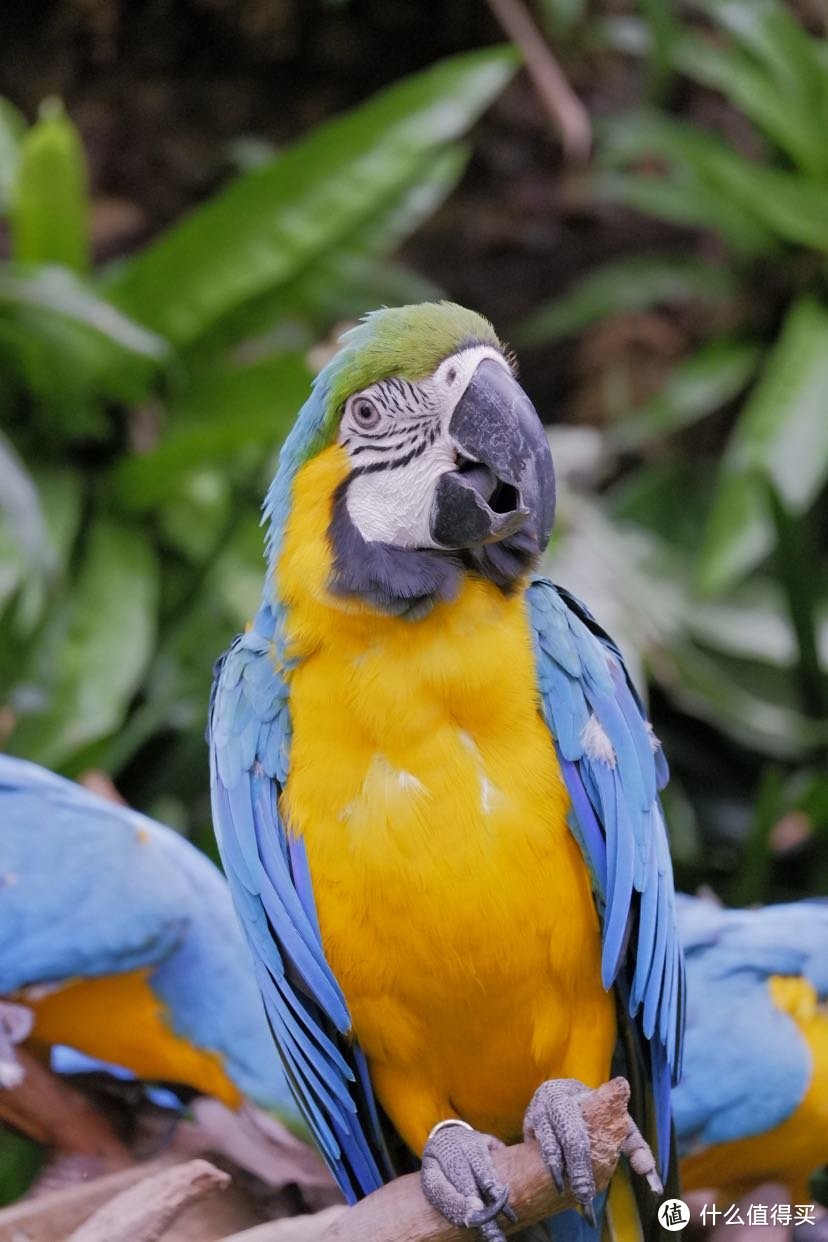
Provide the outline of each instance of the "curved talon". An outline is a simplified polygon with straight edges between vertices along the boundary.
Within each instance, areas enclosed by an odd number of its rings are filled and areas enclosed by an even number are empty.
[[[508,1203],[509,1187],[504,1186],[497,1200],[488,1206],[477,1210],[469,1214],[466,1219],[466,1225],[471,1228],[476,1228],[493,1221],[501,1212],[512,1223],[516,1222],[517,1215]]]
[[[501,1214],[513,1224],[518,1218],[508,1203],[509,1187],[501,1184],[492,1162],[492,1151],[503,1145],[492,1136],[479,1133],[464,1123],[446,1122],[435,1126],[426,1143],[422,1158],[421,1181],[423,1193],[428,1201],[446,1219],[457,1226],[476,1229],[481,1242],[506,1242],[505,1236],[496,1219]]]

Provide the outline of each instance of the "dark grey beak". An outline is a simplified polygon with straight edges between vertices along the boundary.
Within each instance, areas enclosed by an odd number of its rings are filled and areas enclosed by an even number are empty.
[[[439,546],[449,549],[469,548],[507,539],[522,528],[530,534],[541,552],[548,541],[554,520],[555,486],[552,458],[541,420],[522,388],[501,364],[488,357],[479,364],[453,413],[448,429],[458,451],[458,468],[441,476],[435,491],[430,522],[432,537]]]

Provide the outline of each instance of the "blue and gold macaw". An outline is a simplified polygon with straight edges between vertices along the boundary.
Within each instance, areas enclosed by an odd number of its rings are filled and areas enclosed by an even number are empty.
[[[707,900],[681,897],[677,913],[687,962],[687,1014],[685,1072],[674,1101],[683,1183],[686,1189],[717,1188],[730,1203],[763,1180],[785,1183],[794,1203],[809,1202],[808,1177],[828,1159],[828,901],[812,900],[748,910],[727,910]]]
[[[175,832],[134,811],[104,799],[32,763],[0,753],[0,997],[29,1008],[35,1018],[29,1041],[38,1052],[64,1046],[128,1070],[141,1079],[178,1085],[214,1096],[236,1109],[248,1098],[291,1119],[297,1116],[284,1076],[272,1053],[272,1044],[246,950],[224,879],[209,860]]]
[[[580,603],[532,572],[550,535],[555,501],[553,466],[543,428],[490,324],[474,312],[444,302],[377,311],[343,336],[340,350],[321,372],[284,447],[266,503],[268,562],[262,605],[250,630],[236,639],[217,669],[210,724],[214,822],[230,886],[249,940],[271,1028],[299,1104],[345,1195],[354,1202],[420,1156],[425,1195],[454,1223],[477,1226],[486,1239],[503,1238],[496,1216],[511,1209],[491,1162],[491,1145],[533,1135],[556,1182],[567,1177],[590,1222],[598,1209],[578,1096],[608,1079],[615,1056],[633,1083],[634,1113],[666,1170],[669,1156],[671,1079],[681,1056],[682,975],[668,846],[657,795],[666,767],[617,648]],[[650,1153],[636,1129],[630,1129],[631,1162],[657,1183]],[[585,1224],[575,1212],[556,1217],[556,1237]]]

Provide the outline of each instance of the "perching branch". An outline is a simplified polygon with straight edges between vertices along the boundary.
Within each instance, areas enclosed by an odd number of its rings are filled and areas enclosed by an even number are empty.
[[[506,33],[522,52],[527,70],[539,99],[561,140],[566,159],[572,163],[586,163],[592,147],[591,122],[587,109],[572,89],[554,55],[521,0],[487,0],[489,6]]]
[[[26,1049],[17,1047],[14,1053],[23,1073],[18,1085],[0,1089],[0,1119],[14,1126],[39,1143],[57,1150],[95,1157],[112,1170],[132,1164],[132,1156],[103,1116],[86,1096],[39,1062]]]
[[[66,1242],[154,1242],[163,1237],[168,1227],[184,1208],[216,1190],[225,1189],[231,1182],[230,1176],[203,1159],[198,1159],[160,1171],[125,1190],[97,1211],[68,1238]]]
[[[333,1208],[317,1216],[274,1222],[232,1236],[223,1242],[468,1242],[469,1232],[447,1223],[423,1198],[418,1174],[403,1176],[351,1208]],[[540,1158],[536,1143],[528,1142],[494,1152],[493,1159],[499,1180],[510,1186],[510,1201],[519,1217],[516,1226],[500,1220],[506,1234],[512,1234],[575,1205],[570,1192],[558,1193]],[[585,1099],[582,1106],[592,1142],[593,1168],[598,1191],[608,1186],[629,1128],[627,1109],[629,1088],[625,1078],[615,1078]]]

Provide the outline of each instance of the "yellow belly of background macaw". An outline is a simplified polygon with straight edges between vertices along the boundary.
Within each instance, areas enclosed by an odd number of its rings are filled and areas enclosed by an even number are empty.
[[[425,619],[410,623],[329,598],[326,587],[329,554],[319,493],[331,494],[342,467],[340,449],[322,453],[300,472],[279,571],[279,593],[290,601],[291,652],[303,657],[291,676],[292,764],[281,806],[290,830],[305,840],[325,954],[343,989],[379,1100],[408,1144],[419,1153],[433,1124],[452,1115],[508,1140],[520,1136],[523,1114],[534,1089],[548,1077],[573,1076],[595,1086],[608,1076],[615,1039],[614,1003],[600,982],[600,930],[585,863],[566,823],[568,799],[547,727],[539,716],[533,656],[524,599],[504,596],[485,581],[468,581],[456,602],[438,605]]]
[[[775,977],[768,982],[775,1005],[794,1019],[808,1045],[812,1060],[810,1084],[796,1111],[774,1129],[748,1138],[712,1146],[683,1160],[681,1167],[682,1183],[687,1190],[716,1187],[733,1202],[743,1193],[764,1181],[780,1181],[787,1184],[793,1203],[811,1202],[807,1183],[810,1175],[828,1161],[828,1006],[820,1004],[813,986],[803,978]]]
[[[45,1048],[57,1044],[65,1044],[92,1057],[129,1069],[140,1079],[184,1084],[217,1098],[235,1109],[242,1103],[241,1094],[227,1075],[216,1053],[196,1047],[174,1031],[168,1022],[164,1005],[152,991],[147,970],[135,970],[120,974],[72,980],[65,983],[24,989],[16,998],[34,1012],[34,1025],[29,1043]]]

